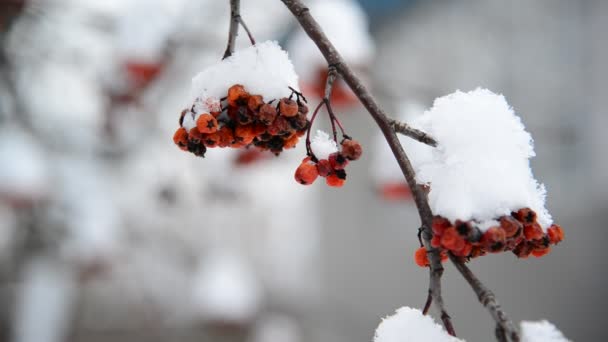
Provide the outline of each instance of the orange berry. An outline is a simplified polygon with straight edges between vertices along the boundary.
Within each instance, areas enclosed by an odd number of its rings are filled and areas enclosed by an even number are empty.
[[[267,128],[264,124],[259,123],[255,123],[253,127],[253,133],[256,137],[261,135],[265,133]]]
[[[196,127],[193,128],[189,130],[188,139],[191,142],[196,143],[200,143],[203,138],[203,134],[200,133]]]
[[[524,235],[527,241],[542,239],[544,235],[542,228],[538,223],[534,222],[535,223],[528,224],[524,224]]]
[[[329,161],[331,165],[334,170],[343,170],[348,163],[348,161],[341,153],[335,152],[331,154],[330,154],[328,158]]]
[[[288,98],[284,98],[279,101],[279,110],[280,114],[286,117],[292,117],[297,115],[298,113],[298,105],[295,101]]]
[[[563,230],[559,225],[553,224],[547,230],[547,234],[551,243],[556,244],[564,240],[564,234]]]
[[[247,105],[248,109],[252,111],[253,112],[257,112],[262,105],[264,104],[263,97],[260,95],[251,95],[248,100]]]
[[[532,210],[529,208],[524,208],[520,209],[516,212],[512,213],[512,216],[516,218],[519,221],[523,223],[531,223],[535,221],[536,219],[536,213]]]
[[[237,84],[230,87],[228,91],[227,100],[229,106],[235,107],[241,104],[246,104],[249,98],[249,94],[242,85]]]
[[[326,184],[332,187],[342,187],[345,182],[345,180],[344,178],[340,178],[337,174],[333,173],[326,177]]]
[[[252,143],[254,138],[255,138],[254,131],[254,126],[252,125],[237,125],[234,132],[235,140],[236,140],[246,145]]]
[[[429,266],[429,261],[427,256],[427,252],[425,248],[426,247],[419,247],[415,252],[414,256],[415,262],[418,266],[423,267]]]
[[[277,112],[275,107],[269,104],[263,104],[259,109],[258,117],[260,122],[265,123],[263,124],[269,125],[274,122],[274,121],[277,116]]]
[[[204,135],[203,140],[202,140],[205,146],[209,148],[213,148],[218,146],[220,142],[221,138],[220,134],[217,132],[213,133]]]
[[[296,146],[299,140],[299,137],[295,134],[293,134],[284,140],[284,143],[283,148],[287,149],[292,148]]]
[[[432,247],[437,248],[441,247],[441,237],[437,235],[434,235],[431,240],[430,242]]]
[[[315,165],[307,161],[303,161],[297,169],[294,176],[297,182],[303,185],[309,185],[313,183],[316,179],[318,177],[318,173]]]
[[[327,177],[329,175],[333,172],[333,168],[331,166],[330,162],[326,159],[322,159],[317,162],[317,169],[319,173],[319,175],[323,177]]]
[[[457,252],[463,249],[465,245],[465,241],[459,234],[457,230],[453,227],[448,227],[443,233],[441,237],[441,245],[445,248],[451,251]]]
[[[521,223],[512,217],[508,216],[502,216],[500,219],[500,224],[501,228],[505,231],[506,235],[506,237],[511,237],[516,235],[523,227]]]
[[[465,242],[465,245],[461,251],[459,251],[457,255],[459,256],[466,257],[470,255],[473,247],[471,243],[467,242]]]
[[[243,105],[244,106],[238,106],[236,110],[232,112],[235,117],[233,119],[242,125],[246,125],[251,123],[255,120],[253,112],[249,110],[247,106]]]
[[[199,116],[196,123],[198,129],[200,133],[208,134],[209,133],[213,133],[217,131],[218,127],[218,123],[216,119],[210,114],[204,113]]]
[[[292,129],[288,121],[285,117],[279,116],[277,116],[273,123],[267,127],[267,132],[271,134],[272,135],[279,135],[288,133],[292,131]]]
[[[351,160],[355,160],[359,159],[362,154],[362,148],[359,142],[355,140],[347,139],[342,142],[341,147],[342,145],[342,149],[341,153],[348,159]]]
[[[235,138],[234,137],[233,131],[230,127],[226,126],[224,126],[220,128],[220,129],[217,133],[219,136],[219,141],[218,146],[221,147],[227,147],[231,146],[234,142]]]
[[[188,133],[185,128],[181,127],[179,128],[178,128],[174,134],[173,139],[174,143],[181,149],[185,151],[189,150],[188,149],[187,147],[188,141]]]
[[[303,130],[307,128],[309,123],[305,114],[299,114],[297,115],[289,118],[289,121],[292,128],[296,130]]]
[[[487,251],[494,252],[502,251],[504,249],[506,242],[506,234],[503,228],[497,227],[490,227],[482,236],[480,242]]]
[[[451,225],[450,221],[444,218],[439,216],[435,216],[433,219],[432,224],[433,235],[439,236],[443,234],[444,230],[450,227]]]
[[[538,258],[543,256],[549,253],[551,249],[550,247],[545,247],[541,248],[538,248],[532,249],[531,254],[536,257]]]

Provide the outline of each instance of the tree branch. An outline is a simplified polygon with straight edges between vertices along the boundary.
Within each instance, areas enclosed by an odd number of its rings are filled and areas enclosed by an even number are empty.
[[[420,142],[428,145],[433,147],[437,147],[437,143],[435,139],[424,132],[417,129],[413,128],[406,123],[393,119],[389,119],[389,122],[396,133],[402,134]]]
[[[405,152],[402,147],[390,121],[382,109],[378,105],[372,96],[359,79],[346,64],[343,59],[315,20],[310,14],[309,9],[299,0],[281,0],[296,18],[309,37],[317,46],[330,66],[334,67],[358,98],[378,125],[393,153],[403,173],[412,192],[421,220],[425,246],[428,252],[431,272],[430,289],[436,306],[441,313],[446,330],[453,332],[452,325],[444,307],[441,292],[440,280],[443,270],[440,259],[439,251],[430,245],[432,234],[431,228],[433,215],[427,200],[425,192],[417,185],[414,170]]]
[[[236,37],[238,35],[238,31],[240,20],[240,0],[230,0],[230,22],[228,40],[227,47],[223,56],[223,59],[230,57],[234,53]]]
[[[497,338],[501,338],[499,334],[505,335],[510,338],[511,341],[516,342],[520,340],[519,334],[510,320],[502,310],[494,295],[473,273],[459,258],[448,252],[450,259],[457,269],[469,284],[477,296],[481,304],[488,309],[490,314],[497,324],[496,332]]]

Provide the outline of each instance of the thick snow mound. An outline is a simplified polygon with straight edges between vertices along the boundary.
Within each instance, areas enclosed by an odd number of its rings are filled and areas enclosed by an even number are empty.
[[[538,214],[538,222],[545,230],[553,222],[545,206],[545,188],[534,179],[528,160],[534,156],[533,141],[520,119],[502,96],[485,89],[477,89],[466,93],[461,91],[436,99],[432,108],[424,113],[417,123],[418,127],[432,136],[438,141],[438,147],[432,151],[432,157],[415,165],[419,182],[430,184],[429,200],[434,213],[445,217],[451,221],[459,220],[475,220],[483,226],[490,226],[483,223],[521,208],[529,207]]]
[[[407,307],[403,307],[397,310],[395,314],[384,319],[380,324],[376,330],[374,338],[374,342],[401,342],[405,341],[414,342],[424,342],[428,341],[439,342],[460,342],[464,341],[450,335],[429,316],[424,316],[420,310]]]
[[[231,56],[209,67],[194,77],[192,83],[191,99],[195,104],[196,115],[203,111],[209,112],[208,104],[210,99],[218,100],[226,96],[228,90],[232,85],[241,84],[249,93],[263,96],[265,101],[287,97],[292,94],[289,88],[298,89],[298,78],[286,52],[274,41],[266,41],[236,52]]]
[[[329,155],[338,151],[337,143],[325,132],[317,129],[316,135],[311,139],[311,150],[319,160],[324,159],[328,159]]]
[[[544,319],[543,321],[537,321],[539,322],[524,321],[520,323],[521,329],[521,342],[570,342],[554,325]]]

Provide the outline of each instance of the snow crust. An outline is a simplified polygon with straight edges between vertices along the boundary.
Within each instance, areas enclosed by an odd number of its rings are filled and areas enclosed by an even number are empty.
[[[528,160],[534,156],[533,141],[520,119],[502,96],[485,89],[479,88],[466,93],[461,91],[436,99],[432,108],[424,113],[415,125],[435,138],[438,142],[437,148],[433,149],[430,160],[415,161],[418,182],[431,184],[429,199],[431,207],[435,214],[443,216],[451,220],[476,220],[484,229],[490,227],[488,221],[503,215],[509,215],[511,211],[526,207],[533,209],[538,215],[538,221],[545,230],[553,222],[545,206],[546,189],[534,179]]]
[[[197,115],[203,112],[209,112],[213,104],[219,104],[218,100],[226,96],[228,90],[232,85],[239,84],[243,85],[247,91],[253,94],[263,95],[265,101],[289,96],[291,92],[290,87],[298,89],[298,77],[286,52],[280,47],[276,41],[266,41],[236,52],[231,56],[209,67],[194,77],[192,81],[191,99],[195,105],[195,111]]]
[[[528,321],[524,321],[520,323],[521,331],[521,342],[570,342],[555,326],[546,320],[536,322]]]
[[[313,153],[319,160],[324,159],[328,159],[329,155],[338,151],[337,143],[325,132],[317,129],[316,135],[311,139],[311,148]]]
[[[424,316],[420,310],[407,307],[403,307],[396,310],[395,314],[384,319],[380,324],[376,330],[374,338],[374,342],[401,342],[405,341],[416,342],[430,341],[437,342],[462,342],[463,340],[451,336],[438,324],[429,316]]]

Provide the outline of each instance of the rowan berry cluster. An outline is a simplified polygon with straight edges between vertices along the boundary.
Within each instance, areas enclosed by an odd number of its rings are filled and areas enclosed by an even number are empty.
[[[512,251],[518,258],[526,258],[531,255],[538,257],[542,257],[550,252],[550,245],[559,244],[564,238],[564,233],[561,227],[555,224],[551,225],[545,233],[538,222],[536,213],[527,207],[511,213],[510,216],[503,216],[497,219],[497,224],[483,232],[471,221],[461,221],[457,220],[453,223],[443,217],[437,216],[433,219],[432,229],[433,235],[430,246],[440,249],[442,253],[450,252],[454,255],[468,260],[489,253],[497,253],[505,251]],[[429,266],[425,248],[421,247],[415,254],[415,261],[420,267]]]
[[[327,159],[318,159],[314,154],[310,153],[302,162],[296,170],[294,176],[297,182],[304,185],[310,185],[320,176],[326,178],[326,184],[333,187],[342,187],[346,179],[346,173],[345,168],[349,161],[353,161],[359,159],[362,153],[362,146],[356,141],[347,136],[343,140],[340,145],[341,150],[330,154]]]
[[[184,151],[188,151],[198,156],[204,156],[208,148],[223,147],[237,148],[254,146],[263,151],[270,151],[277,155],[285,149],[295,147],[301,137],[306,133],[310,123],[307,118],[308,108],[302,95],[292,89],[292,94],[289,98],[273,99],[266,102],[262,95],[250,94],[242,85],[236,84],[229,88],[226,97],[217,101],[205,100],[206,108],[211,108],[208,112],[196,113],[195,106],[190,109],[182,111],[179,122],[180,126],[173,136],[175,144]],[[196,126],[189,129],[183,124],[188,115],[195,120]]]

